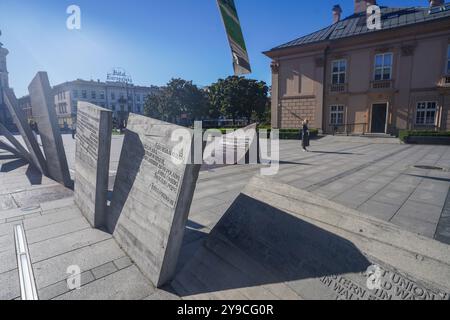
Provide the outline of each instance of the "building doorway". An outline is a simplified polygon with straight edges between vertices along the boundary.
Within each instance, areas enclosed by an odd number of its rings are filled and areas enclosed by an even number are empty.
[[[372,109],[372,113],[371,132],[374,133],[386,133],[387,129],[387,113],[388,107],[387,103],[381,103],[379,104],[373,104]]]

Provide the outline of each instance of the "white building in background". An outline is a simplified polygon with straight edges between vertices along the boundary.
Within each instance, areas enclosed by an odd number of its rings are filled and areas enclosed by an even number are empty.
[[[118,82],[87,81],[78,79],[74,81],[68,82],[54,86],[53,89],[54,94],[56,111],[58,116],[60,125],[63,126],[66,124],[70,126],[74,117],[76,117],[77,111],[77,101],[86,101],[104,108],[111,110],[113,113],[113,118],[118,119],[123,118],[124,114],[131,112],[139,114],[143,114],[145,100],[148,95],[158,90],[158,87],[149,87],[139,86]]]
[[[113,113],[113,119],[118,122],[125,119],[128,112],[143,114],[145,99],[149,95],[159,89],[155,86],[149,87],[141,86],[120,82],[114,82],[89,81],[79,79],[56,85],[53,88],[54,102],[59,123],[61,128],[70,128],[73,122],[76,118],[78,101],[86,101],[101,107],[111,110]],[[31,106],[29,102],[29,95],[19,99],[19,104],[27,112],[30,122],[32,119]]]
[[[3,100],[3,88],[9,88],[9,83],[7,65],[7,56],[10,52],[6,49],[0,41],[0,122],[9,127],[12,123],[11,117],[8,112]],[[1,30],[0,33],[1,36]]]

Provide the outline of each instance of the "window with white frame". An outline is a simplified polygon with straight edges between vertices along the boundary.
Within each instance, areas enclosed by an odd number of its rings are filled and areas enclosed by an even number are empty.
[[[393,53],[386,53],[382,54],[377,54],[375,57],[374,79],[376,81],[387,80],[391,80],[392,76],[393,57]]]
[[[437,107],[437,103],[435,102],[420,102],[417,104],[416,117],[416,124],[419,125],[434,125],[436,122]]]
[[[344,124],[344,106],[340,105],[330,106],[330,124],[335,125],[339,125]]]
[[[450,44],[448,45],[447,58],[447,63],[446,67],[447,75],[450,75]]]
[[[336,60],[332,62],[332,84],[345,84],[346,80],[346,77],[347,61],[343,59],[341,60]]]

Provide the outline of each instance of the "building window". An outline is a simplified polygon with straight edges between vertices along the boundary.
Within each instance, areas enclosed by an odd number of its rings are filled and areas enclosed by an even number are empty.
[[[103,100],[105,99],[105,93],[106,92],[102,91],[100,93],[100,99]]]
[[[139,103],[136,107],[136,111],[139,115],[141,112],[141,106]]]
[[[340,105],[342,106],[331,106],[330,109],[330,124],[335,125],[340,125],[344,124],[344,106]]]
[[[111,110],[114,111],[116,110],[116,108],[115,104],[111,104]]]
[[[375,66],[374,77],[375,81],[387,80],[391,80],[392,75],[393,55],[392,53],[385,53],[383,54],[377,54],[375,57]]]
[[[86,90],[82,90],[82,97],[83,99],[87,99],[87,91]]]
[[[448,45],[447,58],[447,75],[450,75],[450,44]]]
[[[337,60],[332,62],[332,84],[345,84],[346,80],[346,76],[347,62],[346,60]]]
[[[74,98],[78,98],[78,90],[73,90],[73,96]]]
[[[111,99],[114,100],[115,100],[115,93],[113,92],[111,92]]]
[[[437,103],[435,102],[420,102],[417,104],[416,119],[416,124],[419,125],[435,125],[436,116],[437,110]]]
[[[96,93],[97,92],[93,91],[91,93],[91,99],[96,99]]]

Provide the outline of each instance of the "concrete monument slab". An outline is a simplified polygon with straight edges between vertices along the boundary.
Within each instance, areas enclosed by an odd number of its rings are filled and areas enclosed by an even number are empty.
[[[404,230],[392,224],[375,219],[336,203],[326,200],[315,195],[265,178],[255,176],[212,231],[204,245],[177,276],[172,285],[182,296],[193,298],[200,297],[209,292],[229,292],[228,298],[235,298],[246,294],[250,289],[256,287],[276,294],[281,289],[295,291],[299,299],[388,300],[450,300],[450,246],[435,241]],[[281,286],[275,292],[273,286]]]
[[[18,155],[33,164],[31,156],[28,152],[9,130],[0,123],[0,135],[3,135],[12,145],[15,149],[15,150],[14,154]]]
[[[86,102],[78,102],[76,147],[75,164],[75,202],[83,214],[94,227],[101,228],[106,226],[106,212],[108,188],[109,166],[112,126],[112,112],[108,110]]]
[[[39,145],[29,125],[26,117],[22,109],[19,107],[18,102],[14,93],[11,89],[4,89],[4,100],[7,107],[27,147],[31,157],[34,165],[42,174],[47,175],[47,168],[46,161],[43,155]]]
[[[192,151],[192,141],[185,139],[181,142],[173,142],[171,138],[173,132],[178,129],[183,129],[192,140],[193,132],[188,129],[131,113],[129,118],[113,192],[108,228],[122,247],[143,272],[148,276],[155,286],[162,286],[172,279],[175,269],[193,196],[201,165],[187,164],[186,158]],[[182,149],[173,149],[179,145]]]
[[[50,177],[67,187],[71,187],[72,183],[70,176],[69,170],[63,143],[56,115],[52,94],[52,90],[46,72],[38,72],[28,88],[30,95],[31,103],[34,117],[37,123],[47,162],[47,166]]]
[[[259,147],[259,139],[257,129],[257,124],[253,124],[243,128],[239,129],[220,137],[212,137],[212,141],[206,144],[204,152],[204,159],[205,163],[209,164],[213,163],[221,165],[222,164],[228,165],[241,164],[256,164],[260,162],[259,155],[260,152]],[[220,152],[220,155],[215,153]]]

